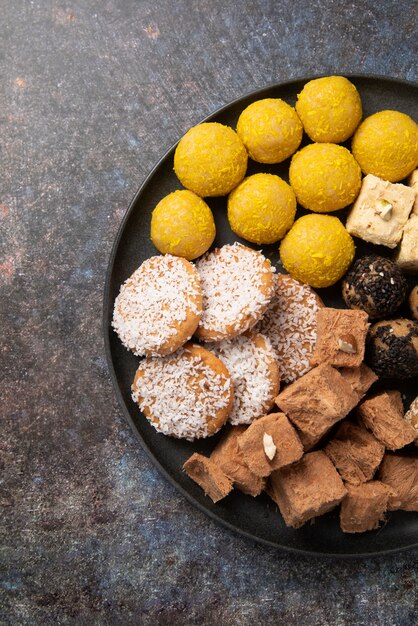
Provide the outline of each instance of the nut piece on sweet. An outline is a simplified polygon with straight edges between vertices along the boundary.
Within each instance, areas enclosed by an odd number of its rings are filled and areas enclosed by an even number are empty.
[[[394,249],[401,239],[403,230],[406,224],[415,199],[415,193],[412,188],[401,184],[393,184],[368,173],[363,180],[360,192],[347,218],[346,228],[349,233],[366,241]]]
[[[376,439],[374,435],[363,426],[355,424],[349,421],[343,421],[333,437],[324,448],[324,451],[334,464],[345,482],[356,485],[371,480],[381,461],[384,455],[385,449],[384,445]]]
[[[326,307],[318,310],[317,315],[317,341],[311,359],[311,364],[316,365],[324,363],[338,367],[355,367],[360,366],[364,358],[365,342],[369,325],[367,321],[369,316],[364,311],[356,310],[335,309]]]
[[[416,194],[414,203],[412,211],[412,214],[417,214],[418,216],[418,169],[415,169],[410,175],[408,178],[407,184],[414,190]]]
[[[233,426],[226,435],[220,441],[210,455],[210,460],[214,462],[233,482],[234,487],[245,493],[254,497],[260,494],[265,486],[265,480],[252,472],[245,463],[241,452],[238,445],[238,437],[244,433],[246,429],[245,425]]]
[[[371,430],[377,439],[383,443],[390,450],[397,450],[413,442],[416,436],[416,432],[413,427],[404,420],[403,414],[400,410],[396,398],[383,391],[363,401],[359,406],[357,411],[365,426]]]
[[[247,428],[245,432],[238,437],[238,445],[241,451],[243,460],[252,472],[259,477],[268,477],[273,471],[295,462],[301,458],[303,454],[303,447],[295,430],[287,418],[283,413],[271,413],[255,421]],[[265,434],[270,435],[276,448],[275,455],[270,459],[266,452],[265,445]]]
[[[413,274],[418,273],[418,215],[413,214],[408,220],[403,230],[403,234],[400,246],[396,252],[394,259],[404,272]]]
[[[345,417],[358,404],[358,395],[338,371],[328,364],[321,364],[285,388],[277,397],[275,402],[303,434],[307,445],[319,440],[334,424]]]
[[[380,377],[404,379],[418,376],[418,322],[402,318],[381,321],[372,325],[369,330],[366,347],[366,362]]]
[[[359,402],[362,399],[374,382],[378,381],[378,376],[368,367],[363,363],[358,367],[346,367],[339,370],[344,379],[349,382],[352,388],[358,395]]]
[[[411,312],[412,317],[416,320],[418,320],[418,285],[415,285],[411,291],[408,301]]]
[[[388,510],[393,510],[418,511],[418,458],[413,458],[389,454],[386,454],[380,467],[379,472],[379,479],[384,483],[392,488],[395,493],[389,499]]]
[[[227,496],[233,488],[233,484],[231,479],[223,473],[216,463],[212,460],[195,452],[184,464],[183,468],[189,477],[198,484],[213,501],[215,503]]]
[[[340,523],[342,531],[348,533],[358,533],[376,529],[379,527],[380,522],[384,521],[389,499],[393,491],[389,486],[379,481],[374,480],[357,486],[351,485],[346,485],[348,493],[342,502],[340,514]]]
[[[304,455],[300,461],[289,466],[276,471],[271,475],[267,489],[267,493],[277,504],[287,527],[299,528],[307,521],[330,511],[340,503],[347,493],[346,488],[332,463],[323,451],[316,451]]]
[[[409,408],[405,414],[404,419],[415,429],[416,433],[416,437],[414,441],[415,445],[418,446],[418,395],[412,402]]]
[[[408,286],[407,282],[398,265],[389,259],[375,255],[369,255],[356,260],[342,281],[342,296],[347,306],[351,309],[359,309],[365,311],[371,319],[379,319],[389,316],[397,310],[406,297]]]

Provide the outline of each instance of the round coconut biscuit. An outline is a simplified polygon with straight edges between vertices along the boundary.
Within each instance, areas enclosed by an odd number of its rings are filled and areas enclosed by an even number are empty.
[[[199,322],[202,310],[202,292],[200,282],[195,267],[188,261],[183,258],[170,255],[152,257],[146,260],[123,284],[115,301],[112,325],[124,345],[138,356],[163,356],[172,353],[189,340],[195,331]]]
[[[230,375],[225,365],[211,352],[197,344],[188,343],[174,354],[161,358],[149,358],[143,359],[137,370],[132,387],[132,397],[157,431],[176,438],[184,438],[191,441],[213,435],[224,425],[230,413],[233,403],[233,387]]]
[[[317,323],[316,318],[318,309],[324,306],[322,301],[312,288],[284,274],[276,274],[275,279],[275,293],[271,303],[261,322],[255,327],[256,331],[262,333],[268,337],[275,352],[282,382],[291,383],[306,373],[311,369],[310,358],[316,342],[317,332]]]
[[[269,305],[274,292],[273,274],[275,270],[269,261],[259,252],[237,243],[228,244],[207,253],[195,263],[202,286],[203,296],[203,309],[201,319],[195,334],[200,339],[206,342],[213,342],[231,338],[248,330],[259,321]]]
[[[275,353],[268,338],[259,333],[250,332],[215,344],[208,345],[209,349],[215,353],[226,366],[231,376],[234,389],[234,403],[228,420],[232,425],[247,424],[264,415],[272,408],[275,398],[278,394],[280,385],[280,375]]]

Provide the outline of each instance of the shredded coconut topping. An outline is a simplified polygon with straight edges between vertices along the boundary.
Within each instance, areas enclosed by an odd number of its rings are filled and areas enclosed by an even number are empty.
[[[178,325],[186,321],[189,315],[201,313],[197,304],[201,293],[198,278],[193,276],[184,260],[171,255],[150,257],[123,284],[115,301],[112,325],[125,346],[139,356],[146,354],[157,355],[159,349],[178,333]]]
[[[270,409],[275,393],[271,369],[276,361],[275,353],[270,342],[266,337],[262,337],[264,341],[264,346],[258,346],[254,339],[262,335],[246,336],[241,335],[231,340],[225,340],[216,344],[211,344],[207,347],[216,354],[226,366],[231,376],[234,390],[234,402],[232,410],[229,416],[229,422],[234,425],[250,423],[263,415]]]
[[[196,266],[203,289],[203,312],[199,326],[226,335],[241,333],[251,327],[262,315],[271,300],[272,290],[266,289],[262,282],[263,275],[270,274],[276,270],[266,263],[266,259],[263,255],[236,242],[207,253],[197,261]]]
[[[317,328],[316,315],[319,308],[317,297],[310,287],[299,282],[286,275],[276,276],[276,285],[275,294],[269,307],[263,318],[256,328],[258,332],[264,333],[270,340],[277,357],[282,381],[290,383],[306,373],[311,369],[309,359],[316,342],[317,334]]]
[[[190,441],[213,434],[208,430],[208,422],[216,418],[219,412],[228,407],[230,401],[231,378],[223,373],[218,373],[198,355],[193,355],[186,350],[180,349],[175,354],[160,358],[149,358],[142,360],[138,370],[142,374],[136,378],[136,385],[132,385],[132,397],[143,412],[146,408],[150,413],[150,420],[157,431],[179,438],[184,438]]]

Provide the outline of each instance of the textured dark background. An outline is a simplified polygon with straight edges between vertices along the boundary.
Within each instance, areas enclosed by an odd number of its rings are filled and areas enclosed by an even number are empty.
[[[156,0],[0,0],[0,365],[2,539],[1,625],[45,624],[259,626],[278,625],[413,625],[417,615],[417,552],[349,562],[299,557],[257,545],[220,527],[190,505],[152,466],[123,420],[109,380],[102,341],[101,314],[104,277],[112,242],[130,199],[157,159],[192,125],[228,101],[266,84],[316,73],[367,73],[416,80],[416,1],[321,1]]]

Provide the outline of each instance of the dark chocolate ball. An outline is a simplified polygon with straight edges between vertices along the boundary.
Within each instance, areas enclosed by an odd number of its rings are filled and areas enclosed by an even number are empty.
[[[368,255],[356,261],[345,276],[342,283],[342,293],[344,301],[349,308],[365,310],[371,319],[380,319],[391,315],[397,310],[407,296],[408,284],[398,265],[386,258],[375,255]]]
[[[418,376],[418,322],[402,318],[380,321],[372,325],[369,330],[366,348],[366,361],[376,374],[382,377],[386,377],[403,379]]]

